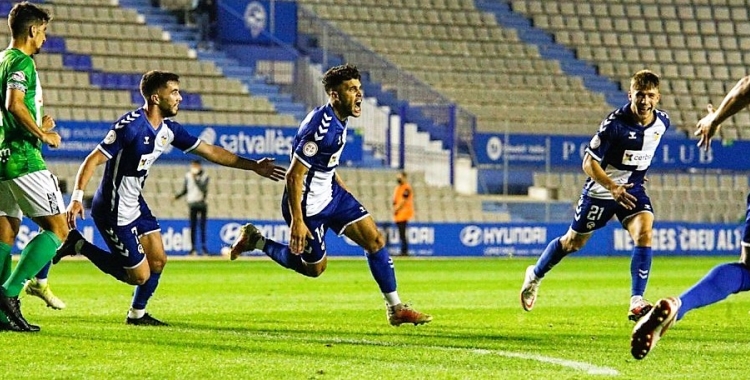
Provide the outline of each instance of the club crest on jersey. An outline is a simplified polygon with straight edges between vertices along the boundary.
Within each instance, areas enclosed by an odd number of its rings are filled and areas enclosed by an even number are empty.
[[[302,150],[304,155],[308,157],[312,157],[313,156],[318,152],[318,147],[316,143],[312,141],[307,141],[304,145]]]
[[[162,147],[167,145],[168,141],[168,136],[166,135],[161,135],[159,139],[159,143],[158,146]]]
[[[116,133],[114,130],[110,130],[106,135],[103,141],[105,143],[104,144],[108,145],[114,143],[116,139]]]
[[[594,135],[589,144],[592,149],[598,149],[601,144],[601,140],[598,134],[596,135]]]

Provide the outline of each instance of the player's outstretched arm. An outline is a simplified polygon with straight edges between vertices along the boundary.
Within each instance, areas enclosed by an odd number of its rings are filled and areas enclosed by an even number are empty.
[[[709,114],[699,121],[696,126],[695,136],[700,136],[698,146],[708,150],[710,146],[710,141],[720,128],[721,123],[741,110],[750,104],[750,76],[746,76],[739,80],[733,88],[724,98],[718,108],[714,110],[711,104],[707,106]]]
[[[286,168],[274,164],[274,158],[263,158],[256,161],[239,156],[221,147],[206,143],[202,141],[192,152],[206,159],[211,162],[224,166],[246,170],[251,170],[264,177],[276,181],[283,179]]]
[[[80,166],[76,176],[75,185],[71,198],[71,201],[66,211],[66,215],[68,227],[72,229],[76,229],[76,220],[79,215],[85,220],[84,209],[82,203],[85,188],[93,175],[96,167],[104,163],[108,160],[107,156],[97,149],[94,149],[86,158]]]

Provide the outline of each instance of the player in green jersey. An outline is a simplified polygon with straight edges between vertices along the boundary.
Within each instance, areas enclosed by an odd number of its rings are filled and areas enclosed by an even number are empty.
[[[60,136],[52,130],[56,124],[52,118],[43,114],[42,90],[32,55],[37,54],[46,40],[46,30],[51,17],[48,12],[31,3],[23,2],[14,5],[8,16],[11,38],[9,47],[0,53],[0,112],[2,116],[0,127],[0,278],[3,282],[0,288],[0,330],[27,331],[39,331],[39,327],[28,323],[21,313],[18,297],[26,281],[38,273],[51,259],[68,234],[63,201],[56,177],[48,171],[41,153],[42,143],[56,148],[61,142]],[[10,250],[20,227],[21,218],[25,215],[32,219],[41,229],[40,233],[30,240],[22,252],[20,260],[12,273]]]

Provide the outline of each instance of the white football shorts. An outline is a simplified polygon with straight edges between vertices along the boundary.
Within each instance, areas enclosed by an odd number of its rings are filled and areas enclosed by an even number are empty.
[[[0,216],[6,216],[20,219],[25,215],[29,217],[37,217],[61,214],[65,212],[65,208],[57,177],[47,170],[41,170],[13,179],[0,182]]]

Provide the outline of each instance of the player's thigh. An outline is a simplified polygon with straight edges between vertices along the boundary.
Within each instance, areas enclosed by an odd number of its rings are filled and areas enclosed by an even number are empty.
[[[153,272],[161,272],[167,261],[167,256],[164,249],[161,232],[157,230],[158,231],[153,231],[139,237],[145,253],[149,266]]]
[[[385,244],[384,238],[378,229],[374,220],[371,216],[367,215],[367,216],[347,226],[344,231],[344,235],[366,250],[369,253],[374,253],[383,248]]]
[[[0,241],[8,245],[12,246],[15,242],[16,237],[18,234],[20,228],[21,220],[18,218],[6,216],[0,216]]]
[[[652,213],[644,210],[639,212],[624,219],[622,224],[628,231],[636,246],[646,247],[651,246],[652,241],[654,217]]]

